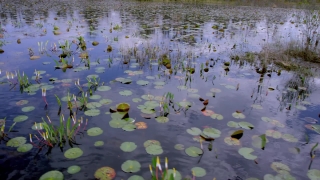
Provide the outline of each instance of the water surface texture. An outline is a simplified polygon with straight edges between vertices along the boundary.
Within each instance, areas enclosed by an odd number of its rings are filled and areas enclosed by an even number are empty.
[[[159,156],[163,171],[165,167],[165,158],[168,158],[168,166],[177,170],[175,179],[187,178],[224,180],[229,179],[299,180],[320,178],[320,161],[317,155],[320,129],[319,119],[320,99],[320,81],[317,72],[318,64],[303,62],[308,68],[301,70],[287,71],[273,63],[263,64],[263,59],[274,55],[286,46],[304,44],[308,37],[315,41],[318,37],[318,26],[307,21],[310,15],[306,11],[297,9],[206,4],[123,1],[31,1],[1,1],[0,53],[0,120],[2,128],[0,150],[0,179],[38,179],[47,172],[56,170],[55,175],[63,175],[65,179],[152,179],[149,169],[153,157]],[[74,164],[82,169],[76,173],[77,167],[69,168]],[[105,171],[98,177],[100,168]],[[319,50],[316,44],[314,51]]]

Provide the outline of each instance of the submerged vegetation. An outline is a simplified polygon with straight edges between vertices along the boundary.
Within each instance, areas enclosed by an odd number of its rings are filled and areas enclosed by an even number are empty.
[[[284,1],[246,1],[240,6],[240,1],[221,1],[211,4],[186,1],[182,2],[96,1],[27,1],[1,1],[0,38],[0,95],[2,99],[0,116],[7,118],[0,119],[0,136],[1,148],[5,154],[3,164],[21,161],[33,167],[5,167],[4,178],[62,179],[85,177],[104,180],[119,179],[139,180],[148,179],[156,180],[237,179],[253,180],[258,179],[319,179],[318,137],[320,133],[319,116],[319,68],[319,10],[309,1],[288,4],[293,8],[284,8]],[[274,7],[256,7],[262,3]],[[163,166],[159,159],[166,155]],[[176,168],[169,169],[168,158],[171,166]],[[44,162],[49,166],[43,167]]]

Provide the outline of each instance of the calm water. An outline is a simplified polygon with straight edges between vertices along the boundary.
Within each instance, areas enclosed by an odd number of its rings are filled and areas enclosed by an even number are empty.
[[[319,134],[305,127],[306,124],[317,123],[320,105],[319,90],[320,81],[317,75],[313,77],[306,77],[305,84],[301,84],[299,74],[283,71],[278,75],[276,66],[271,65],[266,68],[272,71],[261,74],[255,72],[260,63],[249,63],[241,58],[237,61],[230,56],[242,56],[247,52],[258,53],[266,47],[274,47],[279,44],[286,45],[293,41],[302,42],[305,38],[306,26],[303,22],[303,11],[293,9],[262,8],[199,4],[119,2],[97,1],[51,1],[46,3],[26,1],[17,3],[1,2],[1,49],[5,50],[0,56],[1,81],[0,92],[0,119],[6,117],[5,133],[14,122],[14,118],[20,115],[27,115],[28,119],[15,125],[8,137],[26,137],[29,144],[29,134],[40,136],[32,127],[35,122],[42,122],[42,118],[50,117],[53,124],[59,124],[58,104],[54,95],[62,99],[70,93],[80,96],[79,90],[74,83],[78,78],[86,91],[87,75],[100,76],[100,85],[109,86],[110,90],[93,92],[97,99],[89,98],[89,102],[98,102],[102,99],[110,99],[112,103],[93,108],[101,110],[99,115],[88,116],[82,111],[74,109],[78,118],[88,119],[87,129],[98,126],[104,131],[100,136],[89,137],[85,131],[76,137],[78,145],[73,145],[82,149],[84,155],[73,160],[67,159],[57,146],[53,148],[50,154],[46,154],[48,148],[44,147],[40,153],[36,147],[25,153],[17,152],[17,148],[6,146],[6,141],[1,140],[0,159],[1,179],[39,179],[42,174],[52,170],[57,170],[63,173],[65,179],[94,179],[94,172],[101,167],[108,166],[116,171],[116,179],[127,179],[133,175],[139,175],[146,179],[151,179],[149,165],[153,156],[147,153],[143,143],[148,140],[158,140],[164,152],[159,155],[163,163],[166,156],[169,160],[169,168],[175,167],[183,176],[192,176],[191,168],[200,167],[206,170],[206,175],[195,179],[237,179],[255,178],[266,179],[266,174],[290,174],[291,179],[307,179],[308,167],[311,159],[309,153],[311,149],[319,140]],[[171,107],[167,123],[158,123],[154,117],[147,119],[142,117],[141,107],[145,102],[142,95],[162,96],[168,92],[174,94],[174,102],[189,102],[192,106],[185,111],[175,104],[175,110]],[[203,157],[190,157],[182,150],[175,149],[175,144],[182,144],[186,148],[193,146],[201,148],[197,138],[185,131],[193,126],[200,129],[214,128],[221,131],[221,135],[212,142],[213,150],[208,150],[208,142],[203,142]],[[113,128],[108,124],[112,119],[109,108],[123,102],[130,104],[129,116],[137,122],[146,122],[147,128],[127,132],[121,128]],[[40,84],[36,91],[20,93],[19,84],[14,87],[7,82],[6,71],[14,74],[13,84],[17,79],[15,72],[27,74],[32,84]],[[59,42],[64,44],[67,39],[71,45],[71,55],[65,58],[74,66],[65,72],[55,67],[62,51],[59,47]],[[137,160],[141,165],[141,169],[134,173],[127,173],[121,170],[121,165],[127,160]],[[244,130],[239,145],[228,145],[224,140],[238,129]],[[254,135],[267,134],[268,141],[263,150],[253,145]],[[253,148],[256,161],[247,159],[237,152],[242,147]],[[138,147],[132,152],[124,152],[119,148],[123,142],[134,142]],[[171,61],[172,75],[166,67],[157,62],[165,54]],[[229,121],[251,123],[254,129],[228,126]],[[288,166],[290,170],[276,172],[270,165],[275,162],[279,162]],[[86,51],[79,50],[74,42],[81,36],[85,39],[87,46]],[[81,166],[81,171],[72,175],[67,172],[67,168],[72,165]],[[41,95],[41,87],[47,87],[47,109]],[[31,79],[35,70],[42,71],[41,80],[37,81]],[[320,159],[316,156],[310,169],[320,169]],[[67,101],[62,101],[61,113],[68,117]],[[89,60],[83,60],[78,55],[87,51],[91,68],[85,67]],[[280,127],[274,123],[262,121],[261,117],[268,117],[284,125]],[[206,115],[213,112],[224,116],[221,121]],[[276,138],[268,136],[271,129],[277,131],[283,135]],[[32,49],[34,56],[40,56],[39,60],[30,60],[28,48]],[[203,113],[203,102],[199,101],[199,97],[210,100]],[[130,84],[118,83],[119,77],[131,80]],[[132,94],[124,97],[118,93],[124,90],[130,90]],[[34,111],[23,112],[22,107],[35,106]],[[245,118],[235,118],[236,111],[241,111]],[[98,147],[94,146],[95,141],[103,141],[105,145]],[[191,74],[186,71],[186,67],[195,68],[195,73]],[[200,71],[207,61],[209,72]],[[15,104],[21,100],[27,100],[28,104],[22,105]],[[137,80],[145,80],[145,86],[137,85]],[[160,116],[160,108],[158,104],[154,116]],[[225,70],[225,62],[230,62],[229,71]],[[284,134],[291,134],[294,138],[283,138]],[[140,98],[142,102],[133,102],[133,98]],[[67,142],[63,151],[71,148]],[[93,40],[100,43],[96,46],[92,45]],[[112,47],[112,52],[107,50],[108,45]],[[43,46],[42,51],[38,44],[42,42]],[[306,90],[297,89],[302,85]],[[17,39],[21,39],[21,44],[17,44]],[[306,134],[310,142],[306,144]],[[55,77],[57,81],[48,81]],[[217,91],[214,97],[212,91]],[[295,148],[299,148],[299,154]]]

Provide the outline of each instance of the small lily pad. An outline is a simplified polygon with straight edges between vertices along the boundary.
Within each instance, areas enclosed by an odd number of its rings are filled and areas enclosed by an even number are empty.
[[[137,145],[133,142],[123,142],[120,147],[121,150],[125,152],[130,152],[134,151],[137,147]]]
[[[159,155],[163,153],[163,150],[161,146],[159,145],[151,145],[147,147],[146,146],[146,151],[148,154],[155,155]]]
[[[184,150],[185,149],[183,144],[177,144],[173,147],[177,150]]]
[[[144,147],[147,148],[148,146],[155,145],[159,145],[160,147],[161,143],[159,141],[155,140],[148,140],[144,142]]]
[[[129,177],[128,180],[143,180],[145,179],[141,176],[137,175],[133,175]]]
[[[17,105],[21,106],[26,104],[30,101],[27,100],[21,100],[17,102],[16,101],[16,105]]]
[[[204,134],[209,137],[213,138],[217,138],[220,137],[221,133],[221,131],[217,129],[213,128],[206,128],[203,130],[203,134]]]
[[[240,122],[238,123],[241,128],[248,129],[249,130],[254,128],[254,125],[250,124],[252,123],[246,122]]]
[[[255,149],[244,147],[243,147],[239,149],[238,152],[238,153],[244,157],[245,158],[250,160],[254,160],[258,157],[256,156],[251,154],[254,150]]]
[[[141,102],[143,100],[139,98],[133,98],[132,101],[136,103]]]
[[[88,137],[89,136],[97,136],[103,133],[103,130],[101,128],[97,127],[94,127],[87,130]]]
[[[84,114],[88,116],[98,116],[100,114],[100,110],[98,109],[91,109],[84,112]]]
[[[105,166],[107,167],[102,167],[96,170],[95,174],[94,175],[95,178],[99,180],[112,180],[116,175],[116,173],[114,169],[110,167]]]
[[[223,116],[220,114],[216,114],[216,113],[212,115],[211,114],[211,118],[219,120],[223,120]]]
[[[33,147],[33,145],[28,143],[26,144],[20,145],[17,149],[18,152],[26,152],[30,151]]]
[[[64,175],[59,171],[55,170],[47,172],[41,176],[39,180],[62,180],[64,179]]]
[[[200,167],[193,167],[191,170],[193,173],[195,177],[204,177],[206,174],[206,170]]]
[[[110,121],[109,122],[110,127],[115,128],[122,128],[128,123],[126,121],[119,119],[114,119]]]
[[[96,141],[94,144],[95,147],[103,146],[104,144],[104,142],[102,141]]]
[[[185,149],[185,153],[191,157],[197,157],[201,155],[202,153],[203,155],[203,151],[199,148],[194,146],[190,146],[192,147],[189,147]]]
[[[101,86],[96,89],[99,91],[109,91],[111,88],[112,87],[106,86]]]
[[[29,112],[34,110],[36,108],[33,106],[25,106],[27,107],[23,107],[21,110],[24,112]]]
[[[192,106],[192,103],[188,101],[182,101],[178,103],[180,104],[179,105],[185,108],[188,108]]]
[[[95,100],[100,99],[101,99],[101,96],[99,95],[93,95],[88,98]]]
[[[229,121],[227,124],[227,126],[237,128],[239,128],[239,124],[238,123],[233,121]]]
[[[133,124],[127,124],[125,125],[121,128],[125,131],[134,131],[136,128],[137,127]]]
[[[80,157],[81,155],[82,157],[83,152],[80,148],[74,147],[76,148],[67,149],[69,150],[65,151],[64,156],[68,159],[75,159]]]
[[[10,139],[6,144],[7,146],[12,147],[18,147],[26,143],[26,138],[24,137],[17,137]]]
[[[149,84],[149,81],[142,80],[138,80],[136,83],[139,85],[144,86]]]
[[[121,169],[125,172],[130,173],[134,173],[140,171],[141,166],[139,162],[134,160],[129,160],[125,161],[121,166]]]
[[[81,169],[81,167],[76,165],[71,165],[73,166],[69,166],[67,170],[68,173],[70,174],[74,174],[78,173]]]
[[[22,122],[27,120],[28,118],[28,116],[24,115],[20,115],[16,117],[12,120],[15,122]]]
[[[186,130],[188,134],[189,133],[191,135],[196,136],[201,134],[202,132],[199,128],[195,127],[193,127],[191,128]]]
[[[122,90],[124,91],[120,91],[119,94],[124,96],[128,96],[132,95],[132,91],[128,90]]]
[[[314,169],[310,169],[309,171],[308,169],[307,176],[308,176],[310,180],[319,180],[320,178],[320,170]]]
[[[110,99],[101,99],[99,102],[100,104],[105,105],[111,104],[113,101]]]
[[[244,119],[245,117],[245,115],[243,113],[239,112],[235,112],[231,115],[235,118],[240,119]]]
[[[165,123],[169,121],[169,118],[168,117],[160,116],[156,118],[156,121],[160,123]]]

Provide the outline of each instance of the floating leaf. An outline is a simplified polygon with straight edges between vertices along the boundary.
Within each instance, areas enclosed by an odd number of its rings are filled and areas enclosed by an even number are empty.
[[[109,120],[109,125],[113,128],[122,128],[128,123],[126,121],[119,119],[114,119],[110,121]]]
[[[103,133],[103,130],[101,128],[97,127],[94,127],[87,130],[88,137],[89,136],[97,136]]]
[[[24,137],[17,137],[10,139],[6,144],[7,146],[12,147],[18,147],[26,143],[26,138]]]
[[[47,172],[41,176],[39,180],[62,180],[64,179],[64,175],[59,171],[55,170]]]
[[[134,151],[137,147],[137,145],[133,142],[123,142],[120,147],[121,150],[125,152],[130,152]]]
[[[231,127],[238,128],[240,127],[238,123],[233,121],[229,121],[227,124],[227,126]]]
[[[110,167],[104,166],[106,167],[102,167],[98,169],[97,169],[94,175],[95,178],[99,180],[112,180],[116,175],[116,173],[114,169]]]
[[[195,177],[204,177],[206,174],[206,170],[200,167],[193,167],[191,170],[193,173]]]
[[[314,169],[310,169],[309,171],[308,169],[307,176],[308,176],[310,180],[319,180],[320,178],[320,170]]]
[[[130,104],[126,103],[121,103],[117,104],[116,108],[117,106],[117,111],[120,112],[128,112],[130,108]]]
[[[30,101],[27,100],[21,100],[17,102],[16,101],[16,105],[17,105],[21,106],[26,104]]]
[[[233,132],[231,136],[233,138],[240,139],[243,135],[243,130],[238,130],[234,132]]]
[[[88,116],[98,116],[100,114],[100,110],[98,109],[91,109],[84,112],[84,114]]]
[[[192,106],[192,103],[188,101],[182,101],[178,103],[180,104],[179,105],[186,108],[187,106],[187,108]]]
[[[27,107],[23,107],[21,110],[24,112],[29,112],[34,110],[36,108],[33,106],[25,106]]]
[[[158,86],[162,86],[165,85],[165,82],[161,81],[158,81],[153,83]]]
[[[248,129],[249,130],[254,128],[254,125],[250,124],[252,123],[246,122],[240,122],[238,123],[241,128]]]
[[[112,87],[106,86],[100,86],[96,89],[99,91],[109,91],[111,88]]]
[[[147,147],[146,146],[146,151],[148,154],[155,155],[159,155],[163,153],[163,150],[161,146],[159,145],[151,145]]]
[[[212,115],[211,114],[211,118],[219,120],[223,120],[223,116],[220,114],[216,114],[216,113]]]
[[[136,128],[137,127],[133,124],[127,124],[125,125],[121,128],[125,131],[134,131]]]
[[[99,102],[100,104],[105,105],[111,104],[113,101],[109,99],[101,99]]]
[[[104,142],[102,141],[96,141],[94,144],[94,146],[99,147],[99,146],[103,146],[104,144]]]
[[[135,125],[136,125],[136,129],[146,129],[147,128],[147,124],[144,122],[136,122]]]
[[[250,160],[254,160],[258,157],[256,156],[251,154],[254,150],[251,148],[243,147],[239,149],[238,152],[238,153],[244,157],[245,158]]]
[[[290,168],[286,165],[280,162],[272,162],[271,167],[272,169],[278,173],[283,173],[283,171],[285,171],[290,172]]]
[[[101,96],[99,95],[93,95],[88,98],[95,100],[100,99],[101,99]]]
[[[266,130],[266,136],[272,137],[276,139],[278,139],[282,137],[282,135],[279,131],[271,130]]]
[[[201,134],[202,132],[199,128],[195,127],[193,127],[191,128],[186,130],[188,134],[189,133],[191,135],[196,136]]]
[[[68,159],[75,159],[81,156],[82,156],[83,152],[80,148],[74,147],[76,148],[67,149],[69,150],[65,151],[64,156]]]
[[[203,134],[204,134],[209,137],[213,138],[217,138],[220,137],[221,133],[221,131],[217,129],[213,128],[206,128],[203,130]]]
[[[24,115],[20,115],[16,117],[12,120],[15,122],[22,122],[27,120],[28,118],[28,116]]]
[[[169,118],[162,116],[160,116],[156,118],[156,121],[160,123],[165,123],[169,121]]]
[[[185,149],[183,144],[176,144],[174,147],[175,149],[180,150],[184,150]]]
[[[149,95],[142,95],[141,98],[145,100],[153,100],[154,98],[154,96],[152,95],[147,94]]]
[[[67,170],[68,173],[70,174],[74,174],[78,173],[81,169],[81,167],[76,165],[71,165],[73,166],[69,166]]]
[[[293,142],[298,142],[298,139],[293,136],[289,134],[283,134],[282,137],[282,139],[286,140],[284,141]]]
[[[174,180],[182,180],[182,176],[180,172],[176,170],[174,171],[172,170],[174,169],[168,169],[167,173],[166,174],[166,179],[171,180],[170,177],[172,173],[173,176],[174,172],[175,172],[175,175]]]
[[[89,102],[91,103],[87,103],[86,107],[90,109],[93,109],[98,108],[102,106],[103,105],[97,102]],[[79,105],[78,103],[77,105]]]
[[[124,91],[120,91],[119,94],[124,96],[128,96],[132,95],[132,92],[129,90],[122,90]]]
[[[142,80],[138,80],[136,83],[139,85],[144,86],[148,84],[150,82],[148,81]]]
[[[121,166],[121,168],[124,172],[131,173],[132,173],[140,171],[141,166],[139,162],[134,160],[129,160],[125,161]]]
[[[224,140],[225,143],[229,145],[240,145],[240,141],[238,139],[230,137],[226,137]]]
[[[264,108],[260,105],[258,104],[254,104],[250,106],[252,107],[252,108],[261,110],[262,109]]]
[[[192,157],[197,157],[201,155],[202,153],[203,155],[203,152],[200,148],[193,146],[186,148],[185,151],[186,154]]]
[[[132,101],[136,103],[141,102],[143,100],[139,98],[133,98]]]
[[[245,117],[245,115],[243,113],[239,112],[236,112],[232,113],[232,116],[235,118],[240,119],[244,119]]]
[[[159,145],[160,147],[160,142],[156,140],[148,140],[144,142],[144,147],[147,148],[148,146],[155,145]]]
[[[30,151],[33,147],[33,145],[28,143],[27,144],[23,144],[18,147],[17,150],[19,152],[26,152]]]
[[[143,180],[145,179],[141,176],[137,175],[133,175],[129,177],[128,180]]]

